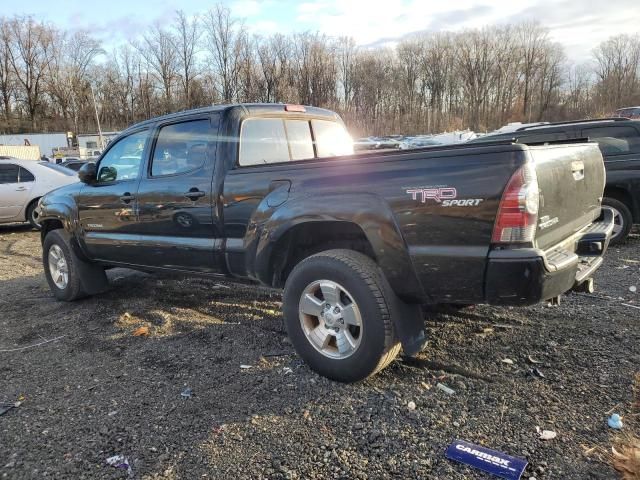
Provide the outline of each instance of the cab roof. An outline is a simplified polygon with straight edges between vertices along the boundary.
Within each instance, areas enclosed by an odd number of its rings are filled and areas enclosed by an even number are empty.
[[[175,119],[196,114],[220,112],[226,112],[232,110],[242,110],[246,114],[250,115],[254,114],[277,113],[290,113],[285,109],[291,104],[279,103],[238,103],[234,104],[229,104],[215,105],[172,113],[148,119],[130,126],[124,132],[144,126]],[[338,118],[336,113],[330,110],[309,106],[294,105],[297,107],[303,107],[305,112],[296,111],[291,113],[298,115],[303,115],[307,114],[316,117],[326,117],[329,119],[334,119]]]

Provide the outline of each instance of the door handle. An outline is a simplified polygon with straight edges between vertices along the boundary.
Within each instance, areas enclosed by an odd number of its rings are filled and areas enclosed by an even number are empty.
[[[196,188],[193,188],[188,191],[190,192],[185,193],[184,196],[194,201],[201,197],[203,197],[207,194],[203,191],[201,191]]]
[[[26,187],[19,187],[15,190],[18,191],[25,191],[26,189]]]
[[[132,195],[128,192],[127,192],[119,198],[123,202],[128,204],[130,202],[135,199],[135,196]]]

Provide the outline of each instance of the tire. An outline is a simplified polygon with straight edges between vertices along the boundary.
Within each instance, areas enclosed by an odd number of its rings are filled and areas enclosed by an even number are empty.
[[[43,265],[47,281],[52,292],[56,299],[63,301],[73,301],[85,297],[87,294],[83,291],[80,272],[76,263],[77,259],[72,253],[67,238],[63,230],[57,229],[49,232],[46,236],[43,245]],[[61,282],[55,283],[60,279],[52,277],[52,268],[50,264],[56,257],[61,257],[66,267],[67,274],[66,278],[66,282]],[[54,253],[51,258],[50,254],[53,250]]]
[[[611,245],[617,245],[623,243],[626,239],[632,227],[633,219],[630,209],[623,202],[611,197],[605,197],[602,202],[602,205],[609,207],[614,210],[614,221],[616,222],[610,242]]]
[[[38,199],[34,200],[28,205],[26,213],[26,219],[34,229],[38,230],[42,229],[40,225],[37,221],[37,217],[36,210],[38,203]]]
[[[375,374],[387,366],[399,353],[401,346],[395,334],[391,317],[394,293],[380,269],[369,257],[355,251],[339,249],[325,251],[306,258],[295,267],[287,279],[284,292],[284,317],[289,337],[300,357],[314,370],[325,377],[342,382],[355,382]],[[323,342],[323,332],[331,332],[331,325],[342,330],[329,334],[334,338]],[[318,309],[319,315],[304,313],[309,311],[308,305]],[[302,302],[308,295],[312,297],[312,302]],[[346,345],[344,339],[348,337],[354,340]],[[356,326],[355,318],[359,318],[360,326]],[[327,302],[332,305],[327,312]],[[347,353],[339,350],[341,345]],[[325,296],[324,290],[332,294]],[[336,289],[332,291],[330,287],[335,285]],[[340,290],[337,296],[333,292]],[[357,344],[353,349],[353,342]]]

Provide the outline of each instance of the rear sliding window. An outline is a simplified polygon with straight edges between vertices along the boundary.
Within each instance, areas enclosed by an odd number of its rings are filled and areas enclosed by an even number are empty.
[[[325,157],[346,155],[350,155],[354,153],[353,146],[353,141],[342,124],[334,122],[321,120],[312,120],[311,124],[314,132],[318,157]]]
[[[593,141],[597,141],[604,156],[612,156],[635,152],[640,152],[640,134],[634,127],[610,126],[607,127],[603,127],[584,129],[583,135]]]
[[[266,164],[340,155],[345,155],[354,153],[352,140],[342,124],[330,121],[316,120],[293,120],[278,118],[254,118],[245,120],[242,124],[240,142],[239,162],[240,166],[246,166]]]

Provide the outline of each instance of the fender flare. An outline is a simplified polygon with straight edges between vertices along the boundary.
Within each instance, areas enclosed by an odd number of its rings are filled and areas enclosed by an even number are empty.
[[[418,300],[425,297],[408,252],[408,248],[389,205],[377,195],[365,193],[361,194],[346,194],[342,192],[291,198],[276,209],[258,209],[254,218],[255,229],[250,229],[251,235],[245,244],[249,250],[247,270],[259,280],[270,285],[270,263],[277,243],[292,227],[311,222],[346,222],[354,224],[360,228],[371,245],[377,263],[384,273],[392,288],[400,297]],[[265,217],[258,219],[261,212]],[[267,217],[268,210],[271,210],[271,215]]]

